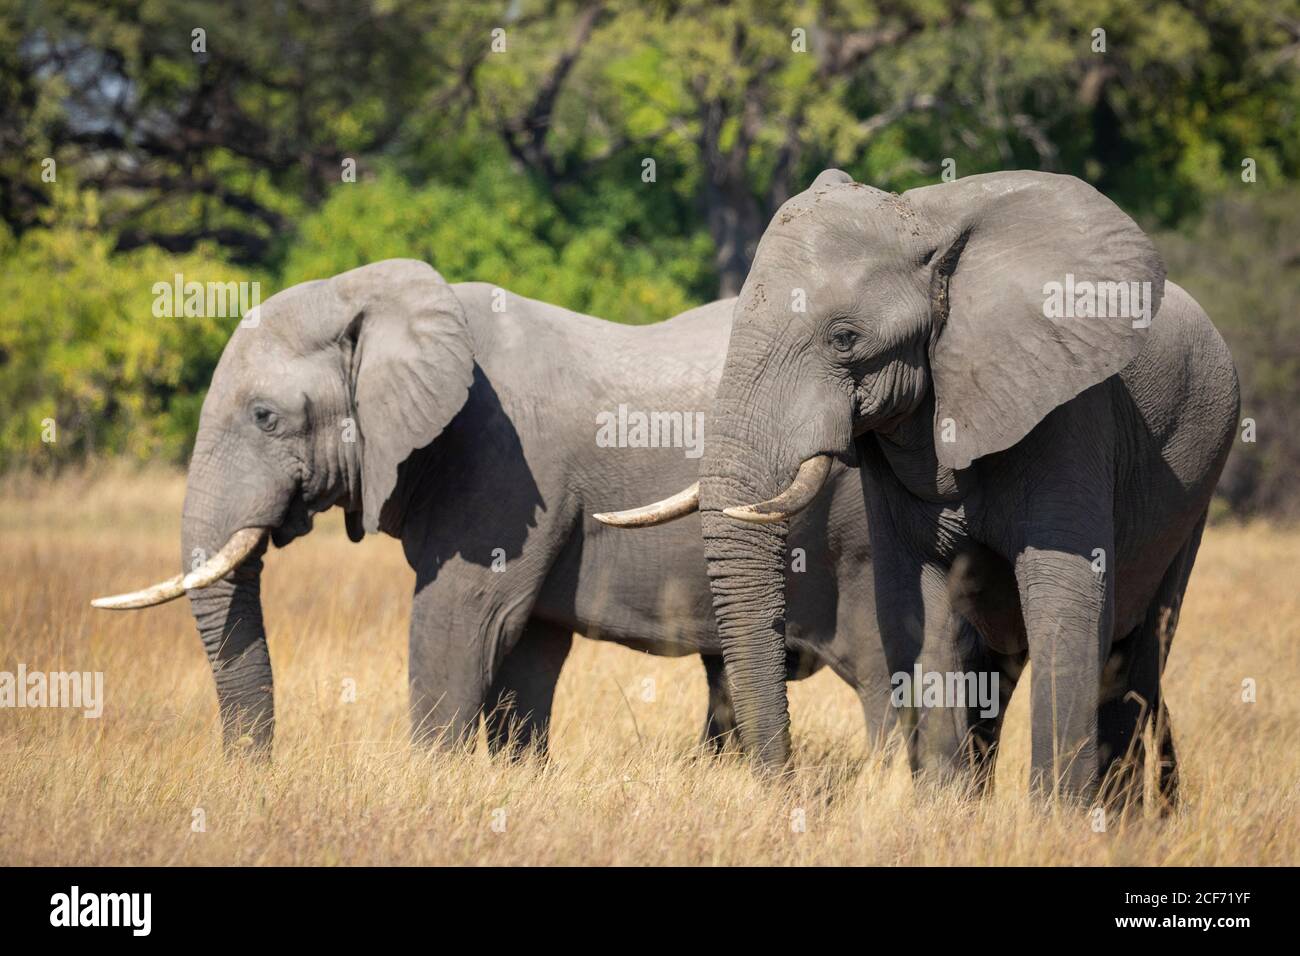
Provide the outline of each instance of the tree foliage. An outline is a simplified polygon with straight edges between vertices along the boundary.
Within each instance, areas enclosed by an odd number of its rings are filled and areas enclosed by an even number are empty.
[[[210,246],[180,256],[152,247],[114,255],[112,238],[98,231],[99,199],[94,191],[55,195],[59,225],[0,240],[0,302],[0,409],[0,465],[30,463],[42,466],[78,461],[92,455],[119,454],[138,460],[184,460],[193,439],[203,395],[219,355],[238,317],[155,317],[155,283],[172,283],[176,274],[205,281],[249,281],[257,276],[223,263]]]
[[[227,328],[219,321],[158,322],[139,307],[153,285],[179,269],[201,281],[257,276],[269,291],[394,254],[428,259],[450,280],[477,279],[619,321],[648,322],[739,288],[764,225],[779,205],[829,165],[893,191],[999,168],[1041,168],[1085,177],[1162,235],[1174,278],[1202,297],[1239,358],[1248,408],[1259,409],[1260,445],[1239,452],[1225,488],[1239,510],[1290,503],[1285,416],[1296,382],[1293,300],[1297,261],[1274,251],[1295,223],[1296,194],[1285,186],[1300,170],[1300,0],[492,0],[0,0],[0,278],[10,306],[0,314],[0,454],[5,462],[58,462],[93,453],[183,458],[202,390]],[[58,444],[41,443],[34,428],[51,415],[62,424]]]
[[[1280,193],[1243,192],[1214,200],[1193,228],[1157,235],[1157,244],[1166,259],[1170,276],[1191,293],[1206,310],[1229,344],[1242,382],[1242,436],[1228,462],[1219,490],[1224,503],[1239,515],[1257,511],[1300,517],[1300,496],[1296,495],[1295,476],[1300,473],[1300,444],[1292,415],[1300,405],[1300,204],[1300,189],[1293,187]]]

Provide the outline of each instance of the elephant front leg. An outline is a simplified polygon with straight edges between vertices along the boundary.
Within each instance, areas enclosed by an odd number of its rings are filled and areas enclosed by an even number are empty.
[[[1031,784],[1036,791],[1061,794],[1086,802],[1095,798],[1099,781],[1098,716],[1102,663],[1109,650],[1112,622],[1112,597],[1106,564],[1113,552],[1108,532],[1093,545],[1065,547],[1026,547],[1015,563],[1032,667],[1031,692]]]
[[[411,733],[413,744],[447,750],[471,744],[477,730],[479,718],[484,709],[487,687],[483,672],[483,661],[477,650],[460,647],[446,640],[433,639],[413,631],[410,643],[410,672],[409,677]]]
[[[925,609],[927,624],[921,652],[912,670],[911,692],[918,706],[914,748],[917,764],[924,775],[945,783],[958,783],[974,795],[983,795],[991,782],[1004,701],[1001,669],[987,650],[977,630],[951,607],[938,568],[928,568],[925,577]]]
[[[496,604],[491,601],[441,601],[432,586],[416,594],[411,620],[409,674],[412,740],[419,745],[450,749],[472,743],[500,663],[521,632],[524,622],[495,612]]]
[[[573,635],[569,628],[532,618],[526,625],[518,642],[506,657],[489,694],[486,718],[488,745],[493,753],[504,751],[513,759],[518,759],[531,748],[544,756],[547,752],[554,695],[563,665],[572,647]]]

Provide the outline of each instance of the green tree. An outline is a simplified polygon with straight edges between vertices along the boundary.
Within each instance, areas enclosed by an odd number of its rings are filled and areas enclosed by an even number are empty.
[[[22,462],[42,468],[116,453],[138,460],[185,461],[196,429],[201,401],[220,352],[238,317],[156,317],[154,286],[181,273],[187,281],[222,282],[256,279],[245,271],[222,264],[208,248],[177,256],[152,248],[114,256],[112,239],[98,231],[98,194],[64,192],[55,195],[61,226],[27,231],[21,239],[0,244],[0,298],[7,305],[0,313],[0,432],[0,467]]]
[[[639,323],[660,320],[704,300],[698,291],[710,275],[707,236],[699,235],[694,240],[665,238],[647,243],[629,242],[620,226],[617,195],[602,205],[604,220],[578,229],[567,223],[537,187],[501,160],[480,162],[474,179],[459,188],[433,183],[417,188],[390,171],[364,183],[340,185],[318,213],[303,221],[298,240],[287,256],[282,284],[329,276],[381,258],[414,257],[434,264],[448,281],[490,281],[517,293],[624,322]]]
[[[1300,189],[1294,187],[1278,192],[1242,183],[1234,194],[1215,199],[1192,229],[1158,235],[1158,245],[1166,259],[1171,279],[1184,286],[1201,303],[1229,345],[1241,379],[1243,423],[1218,490],[1236,515],[1262,512],[1300,516],[1300,499],[1295,490],[1295,477],[1300,471],[1300,444],[1296,442],[1295,409],[1300,406],[1300,315],[1295,308],[1300,299]]]

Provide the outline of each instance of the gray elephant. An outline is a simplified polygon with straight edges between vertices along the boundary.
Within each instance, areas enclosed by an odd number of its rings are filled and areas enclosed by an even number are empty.
[[[214,673],[227,742],[246,736],[265,747],[273,732],[272,672],[263,626],[259,581],[267,538],[282,547],[311,529],[313,513],[342,506],[350,537],[381,531],[400,538],[416,580],[410,635],[410,698],[416,739],[462,742],[486,713],[493,748],[511,739],[544,747],[555,685],[575,632],[663,655],[703,654],[711,691],[705,736],[720,745],[733,727],[697,522],[632,536],[612,531],[590,517],[592,511],[669,484],[695,481],[704,415],[721,369],[733,309],[730,300],[699,308],[658,325],[630,327],[595,319],[477,283],[450,286],[426,263],[393,259],[284,290],[247,317],[225,347],[206,398],[189,472],[183,519],[183,563],[194,570],[140,592],[96,601],[100,607],[143,607],[187,592]],[[871,738],[891,721],[883,659],[874,625],[869,540],[857,477],[842,468],[831,479],[835,490],[790,532],[803,560],[771,568],[788,579],[790,625],[777,679],[801,676],[824,661],[859,692]]]
[[[739,299],[699,481],[698,502],[722,645],[742,741],[762,767],[781,766],[790,755],[784,685],[777,678],[783,654],[781,553],[789,517],[815,500],[833,458],[853,454],[860,461],[874,557],[878,621],[891,672],[997,675],[1006,694],[1031,659],[1032,778],[1036,788],[1087,798],[1132,796],[1141,779],[1142,729],[1154,720],[1165,793],[1176,788],[1175,756],[1160,679],[1212,492],[1233,440],[1239,405],[1238,382],[1228,350],[1197,302],[1165,277],[1163,263],[1144,233],[1110,201],[1074,177],[1025,172],[982,175],[892,195],[830,169],[780,209],[765,232]],[[905,714],[913,769],[942,777],[990,772],[999,719],[953,699],[928,708],[912,697]]]

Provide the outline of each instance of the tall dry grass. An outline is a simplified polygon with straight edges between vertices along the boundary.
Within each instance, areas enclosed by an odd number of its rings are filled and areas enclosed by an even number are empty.
[[[87,600],[171,575],[176,567],[182,479],[177,475],[121,472],[46,480],[9,477],[0,488],[0,669],[103,671],[107,702],[101,720],[64,710],[0,710],[0,864],[549,864],[1300,864],[1300,596],[1295,585],[1300,533],[1263,527],[1216,527],[1207,532],[1167,674],[1167,689],[1182,761],[1184,802],[1169,819],[1142,812],[1096,833],[1082,811],[1040,808],[1025,795],[1028,737],[1025,700],[1012,705],[996,794],[979,803],[915,789],[899,759],[867,755],[856,698],[825,671],[790,689],[799,769],[788,785],[762,785],[735,758],[705,758],[695,746],[706,698],[702,669],[696,659],[665,660],[580,640],[560,682],[551,763],[513,764],[481,752],[431,756],[407,746],[405,631],[412,574],[389,538],[350,545],[336,519],[268,559],[264,593],[277,686],[278,733],[272,764],[229,762],[219,750],[212,680],[183,601],[134,614],[93,611]],[[1242,681],[1257,681],[1258,702],[1242,702]],[[341,700],[348,678],[357,684],[356,702]]]

